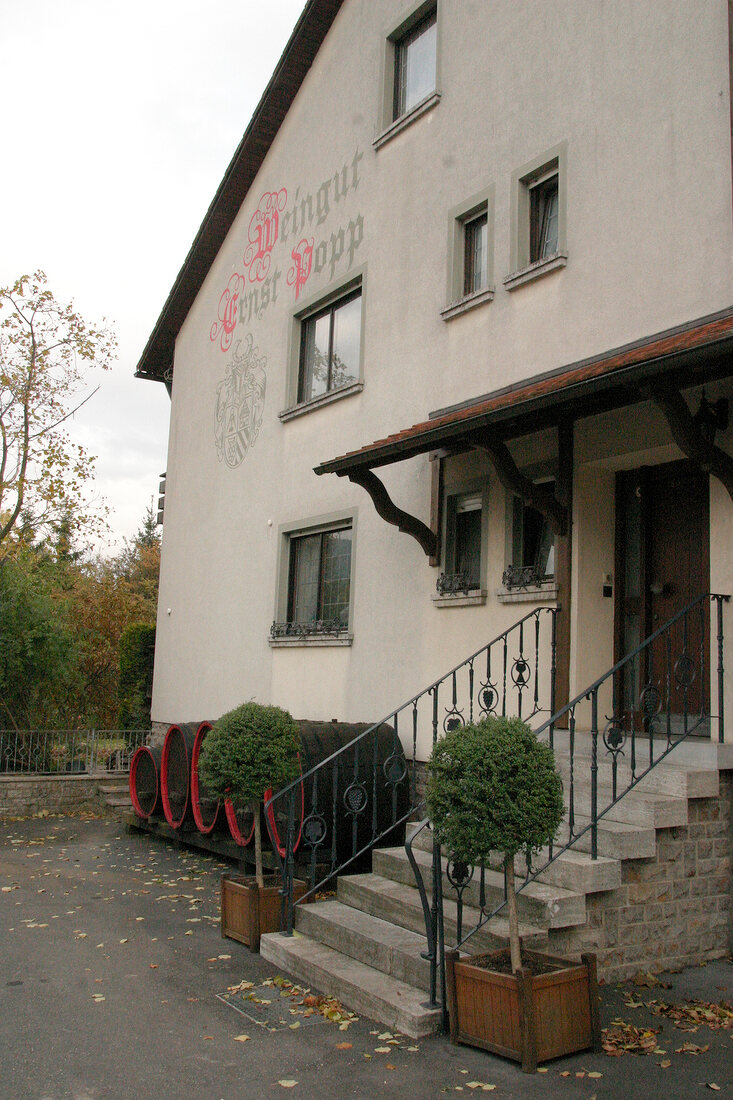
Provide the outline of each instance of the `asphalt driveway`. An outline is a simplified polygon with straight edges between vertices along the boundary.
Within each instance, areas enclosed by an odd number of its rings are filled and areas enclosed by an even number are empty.
[[[707,1002],[733,1001],[733,966],[728,959],[656,980],[603,989],[602,1021],[608,1027],[616,1019],[616,1051],[633,1034],[654,1053],[583,1054],[551,1063],[535,1076],[524,1075],[514,1064],[440,1038],[417,1042],[393,1035],[367,1019],[351,1020],[342,1013],[307,1012],[301,995],[294,996],[271,967],[237,943],[220,938],[218,919],[219,876],[226,866],[215,859],[132,832],[112,818],[50,817],[0,822],[0,1097],[4,1100],[125,1100],[251,1098],[282,1096],[429,1100],[459,1092],[469,1096],[491,1091],[498,1097],[622,1098],[651,1100],[733,1095],[733,1028],[708,1025],[703,1011],[688,1008],[691,997]],[[674,1006],[660,1016],[659,1003]]]

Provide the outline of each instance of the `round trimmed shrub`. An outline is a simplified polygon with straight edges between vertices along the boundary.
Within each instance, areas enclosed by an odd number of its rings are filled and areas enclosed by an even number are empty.
[[[564,810],[562,783],[555,766],[554,756],[549,746],[538,741],[530,728],[519,719],[490,716],[480,722],[451,731],[435,745],[428,767],[427,803],[436,838],[458,858],[471,863],[486,861],[492,851],[513,857],[521,850],[537,850],[552,840],[563,818]]]

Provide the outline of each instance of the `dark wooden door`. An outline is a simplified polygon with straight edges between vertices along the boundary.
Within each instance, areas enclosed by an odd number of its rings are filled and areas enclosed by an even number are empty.
[[[619,474],[617,484],[617,551],[616,660],[626,655],[709,588],[709,479],[684,461]],[[696,718],[708,710],[709,686],[709,608],[705,601],[682,618],[641,656],[623,677],[624,710],[636,713],[640,721],[657,711],[663,724],[669,710],[674,733],[691,726],[693,711]],[[642,698],[646,686],[655,689]]]

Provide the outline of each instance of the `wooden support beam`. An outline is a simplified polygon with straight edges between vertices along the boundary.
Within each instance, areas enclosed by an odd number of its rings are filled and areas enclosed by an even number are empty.
[[[564,535],[568,527],[568,509],[565,503],[546,488],[533,482],[519,471],[506,444],[493,438],[485,432],[467,437],[469,444],[473,447],[486,453],[495,469],[500,481],[507,491],[519,497],[526,504],[530,505],[546,518],[556,536]]]
[[[574,422],[567,420],[558,424],[558,475],[556,483],[556,494],[566,513],[566,529],[555,537],[555,576],[558,589],[558,610],[556,624],[556,656],[555,709],[559,709],[570,700],[571,609],[572,557],[572,518],[574,471]]]
[[[349,480],[365,489],[370,496],[379,516],[387,522],[398,527],[401,532],[411,535],[420,545],[426,555],[433,558],[436,554],[438,541],[436,533],[416,517],[409,514],[395,505],[383,484],[371,470],[363,467],[347,471]]]
[[[704,438],[682,394],[670,388],[658,388],[648,390],[648,395],[663,414],[669,426],[674,441],[688,458],[703,471],[712,475],[722,482],[733,501],[733,457]]]
[[[443,505],[444,459],[440,452],[435,452],[430,455],[431,477],[431,518],[430,526],[436,537],[436,543],[434,551],[429,558],[429,566],[439,566],[441,562],[441,545]]]

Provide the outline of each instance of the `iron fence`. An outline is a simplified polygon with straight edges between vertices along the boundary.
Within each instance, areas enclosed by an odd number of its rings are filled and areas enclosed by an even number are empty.
[[[146,743],[151,730],[102,730],[98,729],[48,730],[5,730],[0,730],[0,775],[51,775],[121,773],[129,771],[131,758],[138,747]]]

